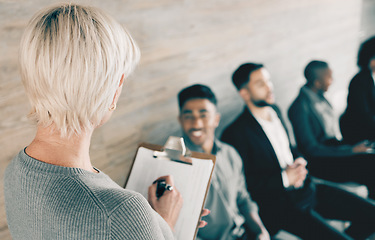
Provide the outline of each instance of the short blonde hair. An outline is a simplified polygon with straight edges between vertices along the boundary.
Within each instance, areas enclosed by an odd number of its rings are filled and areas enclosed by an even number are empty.
[[[42,10],[33,17],[26,28],[21,41],[20,50],[20,68],[23,82],[31,104],[31,110],[29,117],[35,120],[38,125],[49,126],[53,124],[63,137],[68,137],[74,134],[79,134],[88,129],[92,129],[100,123],[111,105],[123,73],[126,79],[139,61],[140,55],[139,49],[128,32],[110,16],[95,8],[68,3],[53,6]]]

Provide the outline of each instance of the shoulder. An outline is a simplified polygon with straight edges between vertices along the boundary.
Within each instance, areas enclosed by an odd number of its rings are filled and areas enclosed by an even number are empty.
[[[289,106],[288,113],[289,117],[294,115],[296,114],[300,114],[302,110],[304,112],[308,110],[309,100],[306,96],[300,93],[297,97],[293,102],[290,107]]]
[[[18,167],[19,157],[20,153],[14,157],[7,166],[4,173],[4,181],[6,182],[12,178],[14,172],[20,171],[19,170],[19,165]]]
[[[154,214],[154,210],[151,207],[146,199],[139,193],[129,190],[125,190],[119,194],[115,194],[112,201],[110,205],[115,205],[111,209],[109,213],[111,215],[115,215],[119,213],[119,212],[124,213],[127,217],[128,218],[134,216],[144,215],[145,216],[150,216],[150,214]]]
[[[97,201],[100,206],[105,209],[105,210],[109,215],[113,212],[120,206],[124,208],[128,206],[130,210],[132,207],[135,211],[134,204],[138,204],[139,207],[149,207],[147,202],[142,195],[136,192],[122,188],[118,184],[114,182],[106,175],[107,179],[99,179],[94,183],[89,183],[85,182],[88,188],[89,193],[91,194],[94,201]]]
[[[228,136],[232,135],[237,132],[241,132],[243,128],[243,126],[246,121],[245,122],[246,114],[246,110],[243,111],[243,112],[236,117],[236,119],[231,122],[224,130],[222,135],[222,139],[224,136],[224,138]]]
[[[298,95],[291,105],[290,105],[288,113],[292,112],[297,109],[302,107],[303,105],[308,104],[309,100],[309,99],[306,95],[301,89]]]
[[[242,121],[242,114],[239,115],[226,127],[224,131],[233,130],[234,130],[238,128],[238,125],[240,125]]]
[[[230,163],[230,164],[242,170],[242,160],[237,150],[232,146],[226,143],[216,140],[216,142],[220,147],[220,155],[223,160],[231,162]]]
[[[237,145],[239,144],[239,140],[243,138],[243,126],[241,122],[237,122],[238,118],[237,120],[233,122],[225,128],[221,135],[220,140],[221,140],[223,144],[225,143],[227,143],[224,145],[223,146],[224,148],[224,150],[229,143],[231,146],[238,147]]]
[[[239,155],[236,149],[231,145],[227,143],[223,142],[219,140],[216,140],[218,144],[219,145],[221,150],[220,150],[223,154],[228,156],[239,157]]]
[[[305,103],[309,101],[308,97],[306,95],[302,90],[302,88],[299,93],[295,99],[292,103],[290,108],[298,106]]]
[[[350,88],[354,88],[365,85],[367,83],[371,82],[372,78],[370,72],[366,71],[360,71],[360,72],[356,74],[353,78],[350,83]]]

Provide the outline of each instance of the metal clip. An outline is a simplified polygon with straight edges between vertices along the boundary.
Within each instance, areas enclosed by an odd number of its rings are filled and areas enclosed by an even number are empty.
[[[192,164],[191,160],[186,158],[187,157],[191,156],[191,151],[185,147],[184,139],[182,137],[170,136],[166,142],[164,146],[163,151],[154,151],[154,158],[166,158],[170,160],[184,163],[188,164]]]

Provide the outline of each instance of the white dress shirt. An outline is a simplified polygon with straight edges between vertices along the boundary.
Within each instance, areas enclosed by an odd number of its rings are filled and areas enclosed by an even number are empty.
[[[270,121],[259,118],[254,116],[255,118],[261,126],[272,146],[274,150],[278,160],[281,168],[285,169],[288,165],[292,165],[294,161],[293,155],[290,149],[290,144],[288,136],[276,112],[271,108],[269,108],[271,121]],[[283,184],[285,188],[289,187],[290,185],[286,172],[283,170],[281,173]]]

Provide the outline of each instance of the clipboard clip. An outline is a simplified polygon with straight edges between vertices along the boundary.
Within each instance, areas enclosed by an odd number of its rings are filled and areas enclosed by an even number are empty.
[[[182,137],[170,136],[166,142],[162,150],[163,151],[154,151],[153,156],[155,158],[167,159],[169,160],[178,162],[186,164],[192,165],[192,161],[189,157],[191,156],[191,151],[185,147],[184,139]]]

